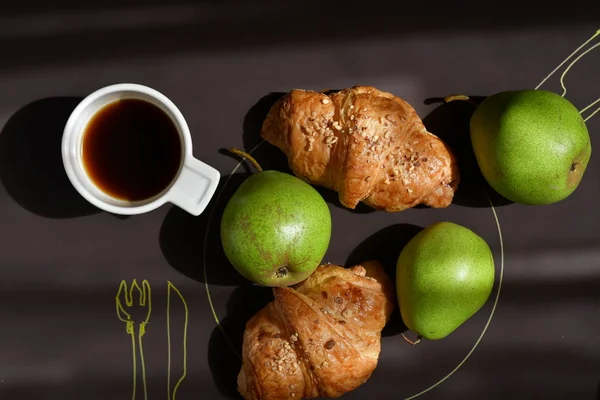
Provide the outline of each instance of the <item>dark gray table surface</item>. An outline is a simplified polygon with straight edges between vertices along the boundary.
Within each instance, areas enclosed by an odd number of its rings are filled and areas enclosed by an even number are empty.
[[[466,105],[425,104],[426,99],[459,93],[482,97],[503,90],[535,87],[559,63],[600,28],[599,7],[579,3],[573,9],[527,8],[514,1],[491,7],[470,1],[439,8],[429,2],[407,5],[377,1],[323,5],[316,2],[163,2],[143,0],[132,2],[37,2],[29,0],[0,5],[0,399],[131,399],[133,383],[131,340],[115,311],[115,298],[120,282],[147,279],[152,289],[152,315],[143,340],[148,399],[168,399],[167,307],[168,281],[180,291],[188,306],[187,347],[184,353],[185,308],[175,291],[171,291],[171,387],[186,372],[175,399],[236,398],[235,377],[241,365],[214,321],[205,289],[209,287],[214,307],[231,344],[239,348],[244,322],[269,299],[269,290],[247,285],[225,260],[218,239],[219,209],[247,174],[241,167],[230,181],[228,177],[239,161],[218,151],[231,145],[248,149],[258,142],[257,131],[273,93],[298,88],[320,89],[370,84],[409,100],[432,131],[460,147],[470,111]],[[424,399],[600,399],[600,209],[600,163],[595,153],[578,190],[568,199],[552,206],[530,207],[508,203],[497,207],[505,249],[504,279],[495,315],[475,352],[448,380],[420,397]],[[133,82],[152,86],[171,98],[185,115],[193,135],[195,155],[223,172],[222,197],[197,219],[169,205],[142,216],[120,218],[89,207],[68,184],[60,161],[60,137],[65,120],[81,97],[107,84]],[[497,279],[492,298],[479,313],[446,339],[411,347],[402,340],[397,323],[386,330],[379,364],[369,382],[343,398],[404,399],[425,390],[450,373],[470,351],[488,319],[500,280],[500,242],[494,218],[478,185],[468,185],[474,171],[465,170],[466,182],[459,190],[454,204],[446,209],[412,209],[398,214],[345,210],[325,191],[334,222],[331,246],[324,261],[345,265],[375,257],[390,265],[414,230],[440,220],[454,221],[475,230],[487,240],[496,255]],[[600,48],[586,55],[566,77],[567,97],[580,109],[600,97]],[[278,151],[264,144],[255,155],[267,168],[283,165]],[[588,122],[593,145],[599,143],[600,115]],[[144,399],[140,360],[138,364],[137,399]],[[560,92],[559,73],[542,87]],[[146,310],[141,306],[132,312],[138,320]],[[202,269],[207,268],[208,286]]]

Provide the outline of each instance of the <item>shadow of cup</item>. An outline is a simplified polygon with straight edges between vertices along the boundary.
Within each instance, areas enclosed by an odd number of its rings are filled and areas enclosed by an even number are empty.
[[[10,197],[26,210],[40,216],[57,219],[80,217],[102,212],[78,194],[69,181],[63,166],[61,152],[61,144],[64,127],[71,113],[83,98],[77,97],[53,97],[34,101],[17,111],[4,126],[0,135],[0,179]]]

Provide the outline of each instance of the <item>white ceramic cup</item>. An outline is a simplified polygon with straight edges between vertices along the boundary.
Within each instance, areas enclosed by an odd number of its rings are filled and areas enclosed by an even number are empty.
[[[169,202],[197,217],[203,212],[216,191],[220,178],[218,170],[195,158],[192,153],[192,140],[188,126],[180,110],[166,96],[152,88],[137,84],[125,83],[104,87],[92,93],[80,102],[70,116],[65,126],[62,139],[62,157],[67,176],[78,193],[97,208],[114,214],[131,215],[149,212]],[[90,178],[84,166],[82,146],[84,133],[88,124],[94,115],[109,103],[123,99],[133,99],[146,100],[159,108],[171,118],[178,130],[181,139],[182,153],[179,170],[170,184],[160,193],[153,197],[138,202],[130,202],[115,198],[102,191]]]

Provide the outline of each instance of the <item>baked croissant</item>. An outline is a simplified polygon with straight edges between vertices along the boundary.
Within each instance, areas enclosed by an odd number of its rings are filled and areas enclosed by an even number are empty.
[[[412,106],[392,94],[367,86],[355,86],[332,94],[298,89],[291,90],[273,105],[262,125],[261,137],[284,152],[294,174],[310,183],[336,190],[342,205],[353,210],[361,200],[374,209],[396,212],[422,204],[435,208],[443,208],[451,204],[460,179],[457,162],[450,148],[438,137],[428,131]]]
[[[358,387],[367,381],[376,367],[380,351],[381,332],[388,321],[395,305],[395,294],[392,283],[379,262],[371,261],[348,269],[333,265],[322,265],[306,280],[293,287],[273,288],[274,300],[256,314],[247,322],[243,340],[242,357],[242,367],[238,376],[238,392],[247,400],[270,400],[324,397],[337,397]]]

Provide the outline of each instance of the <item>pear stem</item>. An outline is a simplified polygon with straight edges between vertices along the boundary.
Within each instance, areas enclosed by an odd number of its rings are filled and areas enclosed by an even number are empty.
[[[417,335],[417,337],[415,341],[413,341],[406,337],[404,333],[401,334],[404,340],[411,345],[414,346],[420,343],[421,341],[422,337],[421,335]]]
[[[259,163],[249,154],[245,152],[244,151],[234,147],[232,147],[227,150],[251,162],[254,166],[259,172],[262,172],[263,170]]]
[[[457,94],[459,95],[451,95],[444,97],[444,101],[445,103],[449,103],[455,101],[465,101],[471,104],[477,108],[477,104],[471,100],[469,96],[465,95]]]

